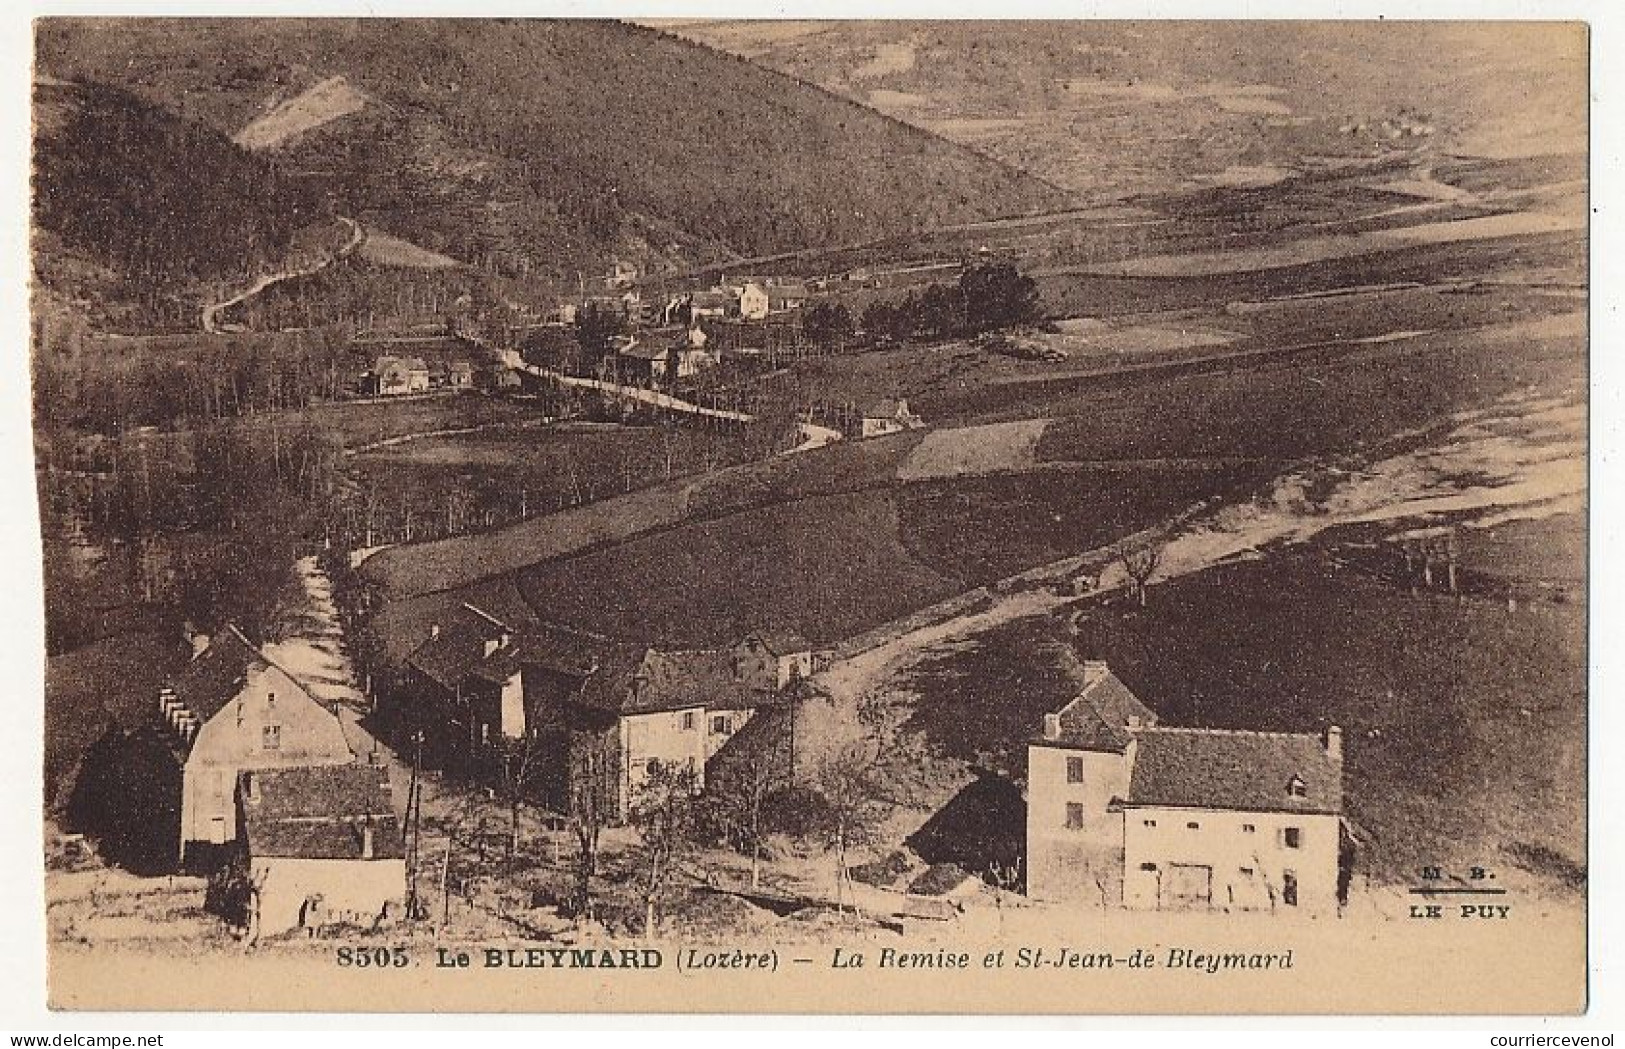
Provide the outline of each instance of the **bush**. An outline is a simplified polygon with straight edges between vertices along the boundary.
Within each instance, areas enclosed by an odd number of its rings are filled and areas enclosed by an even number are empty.
[[[834,810],[826,798],[816,790],[801,786],[790,786],[773,791],[763,800],[763,823],[769,833],[781,834],[798,839],[810,838],[827,832],[835,823]]]

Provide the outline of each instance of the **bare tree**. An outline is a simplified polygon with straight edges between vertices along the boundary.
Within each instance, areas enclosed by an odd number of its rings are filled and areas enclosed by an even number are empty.
[[[567,908],[572,915],[591,921],[594,915],[592,892],[592,881],[597,871],[600,835],[609,817],[605,798],[606,776],[606,763],[601,741],[590,735],[579,749],[572,773],[569,791],[570,824],[577,841],[577,851],[574,860],[575,883]]]
[[[1149,543],[1138,545],[1121,545],[1117,552],[1117,559],[1123,567],[1131,582],[1132,591],[1143,608],[1147,604],[1148,584],[1159,566],[1163,555],[1163,548]]]
[[[835,751],[817,770],[813,782],[825,805],[824,828],[837,857],[837,908],[844,909],[851,886],[847,857],[850,847],[875,843],[889,814],[908,802],[902,793],[910,784],[910,771],[923,777],[929,764],[921,738],[903,733],[900,714],[880,696],[870,695],[859,701],[858,719],[863,735]]]
[[[502,797],[508,809],[509,819],[507,858],[510,874],[519,852],[521,840],[521,809],[528,796],[528,790],[544,763],[539,736],[531,731],[517,737],[504,737],[498,755],[498,760]]]
[[[723,837],[735,848],[748,852],[751,858],[750,886],[754,890],[760,887],[762,852],[767,830],[764,816],[766,799],[782,780],[769,756],[758,755],[728,768],[708,783],[706,794],[708,812]]]
[[[629,823],[638,830],[642,843],[644,856],[643,883],[645,911],[645,936],[653,937],[656,926],[658,904],[670,886],[672,877],[681,861],[695,850],[698,821],[696,799],[698,780],[693,769],[675,762],[653,761],[645,781],[639,786],[629,809]]]

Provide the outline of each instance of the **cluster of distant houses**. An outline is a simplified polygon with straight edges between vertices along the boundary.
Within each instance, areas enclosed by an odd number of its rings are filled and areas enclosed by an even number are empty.
[[[708,764],[728,741],[763,710],[786,703],[786,690],[813,672],[813,650],[806,641],[790,633],[750,632],[728,647],[684,649],[626,642],[537,620],[513,622],[465,602],[443,623],[432,624],[424,641],[405,660],[405,671],[378,712],[401,732],[422,739],[428,759],[475,777],[514,772],[520,762],[530,770],[526,790],[543,804],[563,813],[584,790],[596,791],[600,810],[614,823],[625,819],[639,788],[663,765],[691,773],[696,791],[704,786]]]
[[[611,293],[584,296],[578,301],[560,304],[555,314],[557,322],[574,324],[582,310],[590,309],[617,316],[635,326],[656,326],[688,325],[705,318],[751,321],[764,321],[773,316],[792,314],[808,305],[814,290],[807,282],[755,276],[742,276],[731,279],[723,278],[711,287],[671,294],[653,293],[646,295],[624,278],[607,280]],[[635,270],[624,267],[615,272],[635,275]]]
[[[397,396],[426,393],[432,390],[465,390],[475,385],[475,368],[470,362],[460,360],[431,364],[421,356],[379,355],[361,379],[362,396],[377,397]]]

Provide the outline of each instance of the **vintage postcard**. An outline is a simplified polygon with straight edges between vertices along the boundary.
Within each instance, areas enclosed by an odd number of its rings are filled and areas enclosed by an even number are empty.
[[[1588,28],[1577,23],[52,18],[34,22],[31,296],[34,435],[46,588],[44,863],[50,1005],[63,1010],[1214,1013],[1575,1013],[1587,1008]]]

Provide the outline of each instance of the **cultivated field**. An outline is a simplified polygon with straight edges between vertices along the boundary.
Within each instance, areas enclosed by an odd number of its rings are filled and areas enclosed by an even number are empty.
[[[906,395],[932,431],[840,446],[636,494],[595,525],[563,515],[476,541],[492,559],[439,549],[401,550],[370,573],[419,593],[425,578],[469,582],[478,563],[504,572],[470,587],[393,602],[379,623],[415,640],[461,594],[606,632],[677,644],[713,644],[756,626],[792,629],[829,646],[968,592],[949,618],[875,634],[897,639],[870,653],[849,652],[825,678],[832,700],[806,711],[831,741],[849,734],[858,695],[886,694],[931,755],[926,768],[894,770],[918,794],[892,829],[922,849],[951,853],[964,813],[1009,806],[1032,725],[1076,688],[1078,659],[1104,656],[1169,723],[1315,732],[1334,720],[1349,733],[1351,814],[1363,839],[1361,871],[1379,885],[1401,884],[1421,863],[1501,867],[1511,883],[1569,899],[1583,883],[1584,656],[1575,520],[1584,507],[1585,277],[1576,233],[1485,227],[1496,207],[1544,208],[1554,197],[1529,170],[1497,197],[1483,166],[1421,176],[1399,169],[1365,193],[1333,180],[1186,196],[1178,219],[1146,240],[1143,255],[1227,249],[1224,266],[1203,262],[1169,276],[1103,276],[1073,258],[1040,277],[1046,304],[1071,321],[1035,338],[1067,351],[1065,361],[1023,361],[957,342],[798,362],[789,380],[829,402]],[[1147,608],[1121,599],[1122,572],[1100,557],[1103,595],[1084,599],[1081,635],[1069,633],[1070,595],[1025,584],[975,589],[1167,521],[1199,502],[1209,510],[1173,530]],[[1393,535],[1470,523],[1461,551],[1465,594],[1413,593],[1392,575]],[[1448,179],[1472,174],[1475,206],[1450,196]],[[1060,225],[1021,229],[1055,247]]]

